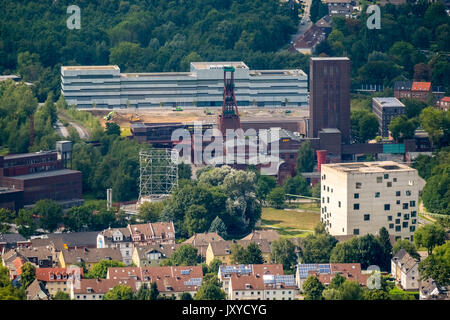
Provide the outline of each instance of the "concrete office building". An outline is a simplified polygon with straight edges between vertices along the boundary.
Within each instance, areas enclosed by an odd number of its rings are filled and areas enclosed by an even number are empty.
[[[418,204],[419,194],[425,183],[416,170],[405,165],[390,161],[370,162],[322,164],[321,169],[321,221],[326,224],[326,229],[333,235],[357,235],[376,234],[382,226],[397,238],[412,240],[413,234],[417,226],[418,216]]]
[[[372,111],[376,116],[378,120],[379,124],[379,131],[383,137],[389,137],[389,131],[388,127],[392,119],[404,114],[405,114],[405,105],[396,98],[390,97],[380,97],[376,98],[372,98]]]
[[[308,135],[311,138],[317,138],[320,130],[327,128],[336,128],[340,130],[342,134],[342,142],[348,143],[350,136],[350,60],[346,57],[314,57],[310,59],[310,121]]]
[[[145,73],[121,73],[118,66],[61,66],[61,82],[62,92],[69,106],[73,104],[80,108],[91,108],[94,102],[97,108],[115,108],[124,107],[129,103],[131,107],[145,108],[154,107],[173,107],[177,106],[192,107],[206,107],[221,106],[223,98],[223,66],[232,66],[236,69],[234,75],[235,79],[237,103],[239,107],[252,106],[275,106],[304,107],[308,106],[307,75],[300,69],[286,70],[252,70],[243,62],[191,62],[189,72]]]

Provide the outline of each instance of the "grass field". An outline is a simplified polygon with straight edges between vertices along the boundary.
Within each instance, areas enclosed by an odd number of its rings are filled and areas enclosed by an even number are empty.
[[[289,238],[296,237],[304,237],[311,233],[315,225],[320,222],[320,214],[310,211],[302,212],[298,212],[294,210],[282,210],[271,208],[263,208],[261,222],[262,222],[261,226],[266,228],[268,227],[273,228],[278,231],[281,236]]]

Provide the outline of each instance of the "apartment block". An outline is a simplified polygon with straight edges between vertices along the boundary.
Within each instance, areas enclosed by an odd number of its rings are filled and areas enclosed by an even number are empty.
[[[250,70],[246,63],[242,62],[191,62],[189,72],[130,73],[121,73],[118,66],[61,66],[61,83],[62,93],[69,105],[75,105],[79,108],[92,108],[95,102],[97,108],[117,108],[129,106],[140,108],[185,106],[185,107],[222,107],[223,93],[223,66],[233,66],[235,70],[234,76],[235,80],[237,103],[240,107],[251,106],[257,107],[272,106],[308,106],[307,74],[300,69],[284,70]]]
[[[369,162],[322,164],[321,171],[321,220],[331,235],[357,235],[376,234],[381,227],[385,227],[397,239],[412,239],[418,223],[418,204],[419,194],[425,183],[416,170],[405,165],[391,161],[383,161],[379,162]]]
[[[401,115],[405,114],[405,105],[396,98],[390,97],[378,97],[376,98],[372,98],[372,111],[376,116],[378,120],[379,124],[379,131],[383,137],[389,137],[389,125],[391,120]]]

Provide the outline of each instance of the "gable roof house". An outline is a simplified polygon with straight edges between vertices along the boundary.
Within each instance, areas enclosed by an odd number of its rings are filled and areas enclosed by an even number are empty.
[[[169,259],[176,250],[181,244],[156,244],[154,245],[142,246],[138,246],[134,247],[132,257],[132,262],[138,267],[155,266],[159,266],[162,260]]]
[[[99,233],[98,234],[96,240],[96,248],[119,248],[121,253],[123,262],[127,265],[130,265],[132,261],[133,244],[130,230],[127,226],[123,228],[109,228]]]
[[[50,296],[44,285],[37,279],[35,279],[28,287],[26,290],[26,299],[29,300],[50,300]]]
[[[326,286],[330,284],[333,277],[339,274],[349,280],[356,281],[362,286],[367,286],[367,281],[371,274],[361,271],[361,263],[331,263],[329,264],[298,264],[296,274],[296,281],[299,291],[303,289],[303,284],[309,276],[313,276],[317,277],[320,282]]]
[[[49,294],[53,296],[59,291],[68,293],[70,289],[69,284],[70,281],[80,281],[83,274],[83,269],[80,267],[70,267],[68,268],[40,268],[36,269],[36,279],[40,281],[45,287]]]
[[[147,245],[163,243],[168,243],[172,244],[175,243],[175,230],[173,222],[158,222],[156,223],[151,223],[128,225],[128,226],[134,246],[139,245]]]
[[[244,240],[252,240],[250,241],[266,240],[271,243],[280,239],[280,236],[278,232],[274,230],[269,229],[265,229],[263,230],[254,230],[249,234],[243,238],[241,239]]]
[[[206,252],[209,245],[209,243],[214,242],[221,241],[225,241],[221,236],[214,232],[208,232],[203,233],[196,233],[188,239],[183,242],[183,244],[189,244],[193,246],[198,249],[198,254],[203,258],[201,259],[206,259]]]
[[[419,262],[403,249],[400,249],[394,256],[391,261],[391,272],[397,283],[405,290],[419,290],[419,281],[420,277],[418,268]]]
[[[225,264],[231,264],[231,246],[234,244],[238,244],[245,248],[251,243],[256,243],[259,247],[262,253],[262,256],[266,264],[271,261],[271,247],[269,241],[265,240],[231,240],[229,241],[221,241],[213,242],[209,243],[206,254],[206,263],[209,264],[213,259],[217,258]]]
[[[188,292],[193,296],[195,295],[202,282],[203,276],[202,266],[164,266],[162,267],[128,267],[108,268],[107,279],[121,280],[132,279],[141,285],[145,283],[149,286],[152,282],[156,282],[159,291],[162,296],[167,297],[175,296],[179,300],[184,292]]]
[[[235,265],[220,265],[218,272],[218,277],[222,284],[222,289],[229,295],[230,277],[235,274],[240,275],[257,275],[262,276],[270,274],[271,275],[283,275],[284,273],[282,264],[252,264],[248,265],[240,264]]]
[[[118,285],[124,285],[130,287],[134,294],[139,288],[139,284],[133,279],[126,279],[122,280],[114,279],[82,279],[78,282],[70,282],[69,286],[69,290],[71,299],[76,300],[102,300],[104,295]]]
[[[427,280],[421,281],[419,291],[419,299],[422,300],[450,300],[450,286],[441,286],[431,278],[428,278]]]
[[[230,283],[228,293],[228,300],[293,300],[297,292],[297,287],[295,283],[294,275],[279,275],[267,274],[263,275],[259,274],[248,274],[242,275],[238,273],[235,273],[230,276]]]
[[[122,261],[122,256],[118,248],[99,248],[89,249],[85,248],[83,249],[74,249],[64,250],[59,253],[59,267],[64,268],[71,266],[78,266],[83,263],[88,270],[92,269],[94,265],[102,260],[111,260]]]

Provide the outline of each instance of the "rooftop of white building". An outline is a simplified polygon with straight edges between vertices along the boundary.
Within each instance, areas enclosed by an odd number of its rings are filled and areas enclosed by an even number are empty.
[[[392,161],[377,161],[375,162],[364,162],[344,163],[326,164],[322,164],[322,168],[326,167],[327,168],[335,169],[335,170],[347,173],[381,173],[392,172],[411,171],[416,170],[406,165],[402,164]]]

